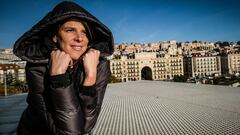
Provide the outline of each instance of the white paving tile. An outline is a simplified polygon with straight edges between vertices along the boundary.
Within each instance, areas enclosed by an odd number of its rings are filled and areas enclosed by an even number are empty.
[[[223,86],[204,85],[200,85],[184,83],[179,83],[156,81],[138,81],[134,82],[111,84],[108,85],[107,90],[100,115],[97,124],[93,133],[95,135],[139,135],[182,134],[240,134],[240,88],[235,88]],[[0,97],[0,134],[11,134],[15,132],[19,116],[26,105],[25,99],[27,94],[22,95],[6,97]]]

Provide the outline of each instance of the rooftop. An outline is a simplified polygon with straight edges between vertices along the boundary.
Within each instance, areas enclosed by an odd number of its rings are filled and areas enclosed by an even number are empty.
[[[171,134],[240,134],[240,89],[236,88],[223,86],[207,85],[184,83],[179,83],[156,81],[134,81],[136,82],[131,82],[112,84],[108,85],[101,113],[97,124],[93,133],[95,135],[148,135]],[[21,113],[26,106],[25,97],[26,99],[26,94],[4,97],[0,97],[0,134],[15,134],[18,121]]]

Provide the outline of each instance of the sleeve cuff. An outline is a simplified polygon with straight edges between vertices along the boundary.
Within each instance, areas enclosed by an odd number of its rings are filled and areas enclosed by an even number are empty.
[[[64,73],[66,74],[62,74],[49,77],[51,78],[51,83],[53,88],[67,87],[68,86],[71,84],[70,77],[68,73]]]
[[[95,84],[91,86],[81,86],[81,90],[82,94],[88,96],[92,96],[92,97],[96,95],[96,88],[95,87],[96,85]]]

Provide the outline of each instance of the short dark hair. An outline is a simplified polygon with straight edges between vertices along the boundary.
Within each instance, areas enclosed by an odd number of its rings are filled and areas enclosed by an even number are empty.
[[[91,28],[89,24],[88,22],[87,24],[87,22],[76,17],[72,18],[69,18],[59,22],[59,23],[53,25],[51,31],[52,31],[51,33],[52,37],[55,35],[57,35],[59,30],[62,25],[68,21],[73,20],[81,22],[86,30],[86,34],[89,41],[90,42],[92,42],[93,38],[93,36]]]

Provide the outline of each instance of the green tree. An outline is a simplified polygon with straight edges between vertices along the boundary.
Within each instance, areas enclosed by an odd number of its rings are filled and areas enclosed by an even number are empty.
[[[175,75],[173,79],[174,82],[186,82],[187,81],[187,77],[183,75]]]
[[[6,81],[7,85],[11,85],[15,80],[15,79],[12,73],[10,73],[10,72],[6,74]]]
[[[110,78],[109,82],[111,83],[115,83],[120,82],[119,78],[118,80],[114,75],[111,75]]]
[[[229,42],[225,41],[221,44],[225,47],[225,46],[229,46],[231,44]]]
[[[21,92],[19,93],[26,92],[28,91],[28,87],[26,82],[24,81],[17,80],[11,85],[14,86],[17,91],[17,93]]]
[[[196,40],[192,41],[192,43],[199,43],[197,42],[199,41]]]
[[[240,41],[237,41],[237,44],[240,45]]]

